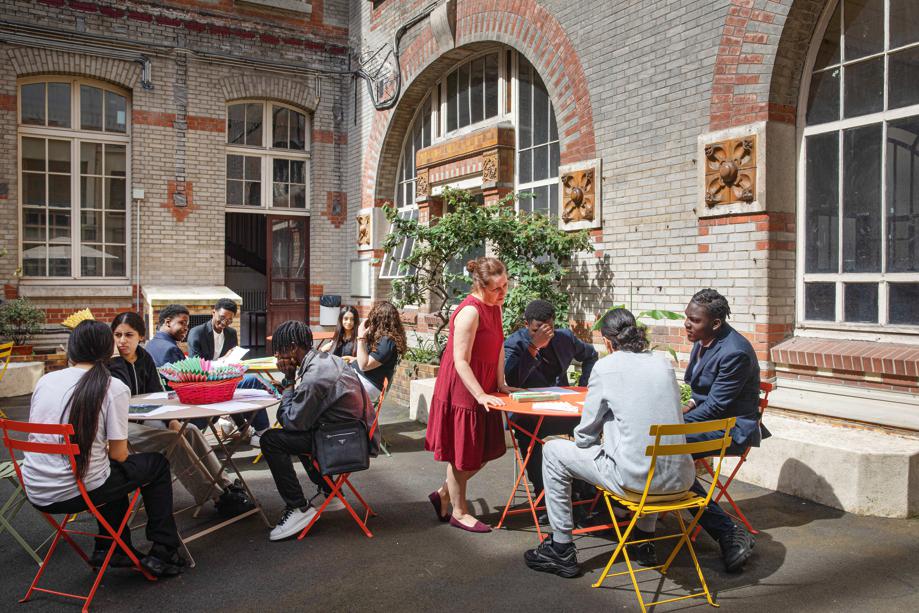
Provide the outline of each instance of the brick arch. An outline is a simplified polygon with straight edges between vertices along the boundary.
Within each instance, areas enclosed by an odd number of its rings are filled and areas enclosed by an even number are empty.
[[[14,68],[17,77],[33,76],[43,74],[73,75],[87,77],[106,81],[129,90],[133,89],[140,78],[142,70],[138,63],[129,61],[48,49],[28,47],[13,47],[8,50],[8,56]]]
[[[315,112],[319,102],[319,98],[315,79],[293,80],[275,76],[243,74],[222,79],[220,85],[226,101],[248,98],[260,98],[280,101],[298,106],[310,112]]]
[[[794,124],[796,116],[799,90],[806,57],[817,24],[827,0],[731,0],[726,13],[714,69],[710,108],[710,130],[716,130],[763,120],[769,120]]]
[[[375,113],[362,169],[362,206],[378,205],[390,198],[402,139],[416,108],[430,88],[450,65],[490,45],[502,43],[515,49],[530,61],[543,79],[554,107],[559,130],[561,164],[596,158],[596,143],[592,110],[586,77],[575,47],[556,18],[534,0],[468,0],[457,5],[455,37],[456,48],[445,54],[440,54],[428,24],[401,52],[402,79],[406,86],[398,105],[393,109]]]

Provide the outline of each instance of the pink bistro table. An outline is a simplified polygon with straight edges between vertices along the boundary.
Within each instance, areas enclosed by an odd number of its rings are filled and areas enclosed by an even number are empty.
[[[164,453],[168,458],[175,446],[183,439],[184,431],[194,419],[206,419],[206,427],[211,431],[224,455],[220,473],[229,470],[234,473],[255,507],[250,510],[189,535],[181,535],[184,547],[193,567],[195,563],[187,547],[188,543],[257,513],[267,527],[272,527],[260,505],[232,458],[239,444],[228,444],[218,434],[215,424],[219,416],[250,413],[276,405],[280,401],[266,391],[260,395],[257,390],[237,389],[232,401],[212,404],[196,405],[183,404],[177,399],[167,397],[167,392],[132,396],[130,403],[132,407],[129,417],[129,421],[142,422],[152,420],[161,420],[166,422],[177,420],[181,425],[174,442]],[[136,408],[141,405],[154,406],[159,408],[138,412]],[[194,505],[178,511],[183,511],[193,508],[196,517],[202,505]],[[251,418],[237,428],[241,431],[246,432]],[[212,481],[215,487],[219,487],[216,478]],[[198,457],[197,462],[201,464],[204,457]],[[202,474],[209,474],[205,469]]]

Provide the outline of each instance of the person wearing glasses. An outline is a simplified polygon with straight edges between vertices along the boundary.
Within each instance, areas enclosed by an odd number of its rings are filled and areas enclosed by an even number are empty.
[[[212,312],[212,319],[188,331],[188,348],[189,356],[198,356],[207,360],[215,360],[222,357],[238,346],[238,334],[232,325],[238,310],[236,303],[230,299],[222,298],[217,301]],[[232,416],[237,426],[241,426],[246,419],[250,419],[250,446],[259,447],[261,435],[270,427],[267,411],[262,409],[252,414],[236,415]],[[266,389],[257,377],[247,374],[237,387],[242,388]]]
[[[587,385],[594,365],[598,359],[598,354],[593,346],[580,340],[569,329],[555,328],[555,308],[550,302],[543,300],[534,300],[526,306],[524,313],[525,326],[509,336],[504,342],[505,362],[505,378],[508,385],[528,389],[560,386],[565,387],[569,385],[567,371],[573,360],[581,363],[581,374],[576,384],[583,387]],[[577,422],[569,417],[544,417],[539,436],[560,435],[572,435]],[[542,445],[537,443],[533,448],[531,457],[527,467],[527,476],[532,484],[534,497],[543,491],[542,466]],[[529,415],[510,414],[510,419],[528,432],[532,432],[538,421],[537,417]],[[530,436],[519,430],[513,430],[523,455],[530,444]],[[593,487],[584,489],[588,495],[593,496]]]

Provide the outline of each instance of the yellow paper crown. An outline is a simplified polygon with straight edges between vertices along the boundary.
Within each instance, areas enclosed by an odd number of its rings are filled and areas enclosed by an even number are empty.
[[[70,315],[62,322],[62,325],[67,328],[72,330],[81,322],[85,320],[94,320],[94,317],[89,309],[85,308]]]

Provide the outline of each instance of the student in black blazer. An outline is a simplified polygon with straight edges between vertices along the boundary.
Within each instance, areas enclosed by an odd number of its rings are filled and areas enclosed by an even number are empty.
[[[208,360],[220,359],[239,344],[237,330],[231,327],[238,310],[236,303],[229,299],[219,299],[213,309],[212,319],[191,329],[188,334],[187,340],[189,356],[198,356]],[[251,446],[259,447],[260,437],[270,426],[267,412],[263,409],[256,412],[250,423],[255,432],[250,439]],[[264,389],[264,385],[254,376],[247,374],[237,387],[246,388]],[[242,416],[237,414],[232,416],[239,426],[242,418],[248,418],[249,414]]]
[[[688,340],[694,343],[683,379],[692,387],[692,397],[683,408],[686,423],[737,417],[732,433],[732,443],[727,454],[738,455],[750,446],[759,446],[762,436],[759,420],[760,371],[757,357],[749,341],[726,323],[731,310],[726,299],[713,289],[705,289],[696,293],[685,310],[686,318],[684,324]],[[712,500],[698,522],[720,545],[726,569],[730,572],[740,571],[752,553],[755,542],[752,535],[738,525]],[[687,435],[687,443],[723,437],[723,432],[712,432],[701,435]],[[704,497],[707,491],[697,479],[691,489]]]

